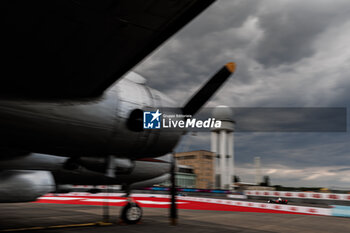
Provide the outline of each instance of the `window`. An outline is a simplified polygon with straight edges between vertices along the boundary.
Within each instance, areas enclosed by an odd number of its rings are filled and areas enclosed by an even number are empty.
[[[202,155],[202,158],[208,160],[212,160],[212,156],[208,155]]]
[[[191,168],[184,168],[180,167],[179,170],[179,172],[193,174],[193,169]]]

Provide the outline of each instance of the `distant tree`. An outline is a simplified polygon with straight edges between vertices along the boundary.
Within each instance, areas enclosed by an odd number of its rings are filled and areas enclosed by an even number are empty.
[[[240,180],[239,176],[234,175],[234,183],[239,182],[240,182]]]
[[[270,180],[269,176],[264,176],[263,178],[263,182],[259,184],[262,186],[270,186]]]
[[[283,191],[283,189],[284,187],[280,185],[275,185],[272,187],[275,187],[276,191]]]

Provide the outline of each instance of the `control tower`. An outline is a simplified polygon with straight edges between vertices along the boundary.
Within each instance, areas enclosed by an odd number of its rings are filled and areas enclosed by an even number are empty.
[[[211,132],[211,151],[216,154],[215,165],[215,187],[221,189],[229,189],[231,184],[233,183],[234,167],[234,149],[233,151],[234,143],[233,133],[234,131],[235,122],[233,119],[233,113],[229,107],[225,106],[217,106],[213,111],[213,117],[217,120],[222,120],[221,128],[213,128]]]

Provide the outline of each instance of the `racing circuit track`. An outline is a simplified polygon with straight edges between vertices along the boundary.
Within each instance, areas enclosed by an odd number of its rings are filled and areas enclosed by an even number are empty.
[[[168,213],[169,199],[163,196],[151,195],[135,195],[134,199],[143,207],[144,217],[140,224],[127,226],[118,223],[118,217],[126,199],[117,195],[71,193],[62,195],[47,195],[33,203],[1,204],[2,212],[0,219],[0,232],[11,232],[15,230],[23,232],[30,230],[34,232],[131,232],[194,232],[295,232],[350,232],[350,218],[319,216],[314,213],[300,214],[274,209],[248,207],[249,202],[239,201],[241,206],[234,205],[235,201],[202,198],[178,197],[179,217],[179,224],[175,227],[169,226]],[[102,221],[102,205],[108,200],[111,216],[110,221],[116,224],[104,226],[96,226],[96,222]],[[260,205],[263,203],[255,203]]]
[[[269,213],[292,214],[315,215],[323,215],[327,216],[331,215],[331,208],[323,208],[306,206],[286,205],[270,204],[258,202],[240,201],[234,201],[226,199],[222,199],[197,197],[179,196],[177,203],[178,209],[205,210],[228,211],[248,212]],[[97,194],[83,193],[75,192],[77,193],[59,194],[50,194],[39,198],[37,202],[43,203],[64,204],[93,205],[104,205],[107,201],[109,206],[121,206],[125,205],[126,199],[122,193],[99,193]],[[137,203],[142,207],[151,208],[168,208],[170,204],[168,195],[154,194],[133,194],[132,196]]]

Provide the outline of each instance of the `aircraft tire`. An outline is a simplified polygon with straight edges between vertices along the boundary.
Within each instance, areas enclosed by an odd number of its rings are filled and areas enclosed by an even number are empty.
[[[121,214],[121,218],[125,223],[130,224],[134,224],[138,223],[141,219],[142,217],[142,208],[136,203],[132,202],[128,202],[128,204],[123,207]]]

